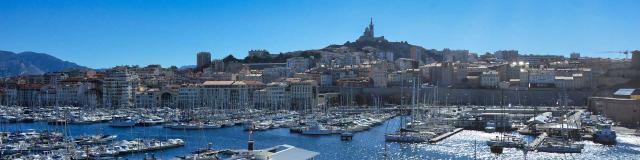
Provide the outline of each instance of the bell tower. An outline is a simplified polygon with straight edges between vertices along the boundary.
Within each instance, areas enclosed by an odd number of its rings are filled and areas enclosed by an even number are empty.
[[[369,27],[369,35],[367,35],[373,38],[374,36],[374,29],[373,20],[371,16]]]

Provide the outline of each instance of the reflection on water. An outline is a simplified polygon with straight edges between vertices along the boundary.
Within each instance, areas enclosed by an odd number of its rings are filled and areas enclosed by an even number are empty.
[[[353,141],[340,141],[339,135],[314,137],[291,133],[286,129],[278,129],[254,133],[255,148],[260,149],[282,144],[287,144],[322,153],[316,159],[437,159],[480,159],[524,159],[524,153],[516,149],[505,149],[503,154],[497,155],[491,153],[485,143],[489,139],[500,134],[497,133],[487,133],[480,131],[463,131],[436,144],[411,144],[389,143],[384,142],[384,133],[394,132],[399,126],[399,118],[395,118],[381,125],[361,133],[355,133]],[[151,152],[162,159],[170,159],[178,155],[184,155],[198,148],[204,147],[211,143],[215,149],[246,149],[247,133],[240,126],[220,129],[188,131],[166,129],[159,126],[127,128],[112,128],[105,124],[79,125],[71,125],[67,128],[51,126],[44,123],[34,123],[32,124],[3,124],[0,130],[5,131],[36,129],[43,129],[65,131],[74,136],[85,134],[117,134],[119,139],[148,138],[166,139],[171,138],[183,138],[188,146],[163,151]],[[618,144],[614,146],[607,146],[587,141],[580,142],[586,145],[581,154],[564,154],[531,152],[527,154],[527,159],[640,159],[640,137],[619,134],[618,139]],[[140,153],[126,156],[125,158],[140,159],[144,157],[145,153]],[[534,137],[524,135],[525,140],[532,141]]]
[[[488,133],[480,131],[472,131],[466,130],[462,132],[436,144],[409,144],[391,145],[389,151],[393,153],[392,159],[421,159],[425,158],[462,159],[474,159],[475,156],[478,159],[525,159],[525,152],[512,148],[505,148],[504,153],[499,156],[490,152],[488,146],[484,143],[493,137],[500,135],[497,133]],[[579,143],[586,144],[582,154],[562,154],[554,153],[530,152],[526,154],[527,159],[620,159],[640,159],[640,137],[629,135],[618,135],[618,144],[613,146],[594,143],[590,141],[583,141]],[[524,138],[530,142],[536,138],[532,136],[518,135]]]

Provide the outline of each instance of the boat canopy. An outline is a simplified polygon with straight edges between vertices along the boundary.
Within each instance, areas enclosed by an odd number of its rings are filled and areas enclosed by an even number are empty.
[[[277,150],[271,157],[272,160],[307,160],[312,159],[318,155],[320,154],[317,152],[310,151],[299,148],[289,145],[284,144],[286,145],[280,145],[273,148]]]
[[[545,112],[529,119],[527,122],[529,124],[543,124],[547,123],[552,116],[552,112]]]

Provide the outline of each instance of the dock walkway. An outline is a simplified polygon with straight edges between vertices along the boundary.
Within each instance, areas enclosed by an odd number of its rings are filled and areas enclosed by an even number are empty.
[[[543,133],[539,136],[531,143],[528,144],[527,149],[531,150],[535,150],[547,137],[548,136],[546,132],[544,133]]]
[[[429,140],[429,143],[436,143],[445,139],[460,132],[461,131],[465,129],[462,128],[457,128],[453,130],[453,131],[445,133]]]

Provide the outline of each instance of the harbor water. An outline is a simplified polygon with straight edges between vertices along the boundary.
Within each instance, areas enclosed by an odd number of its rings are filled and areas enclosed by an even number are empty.
[[[285,128],[254,132],[253,137],[256,149],[266,148],[282,144],[286,144],[321,153],[315,158],[322,160],[345,159],[476,159],[525,159],[525,152],[515,149],[505,149],[503,154],[497,155],[490,152],[485,142],[500,133],[486,133],[482,131],[466,130],[435,144],[413,144],[385,142],[384,133],[391,133],[397,130],[400,124],[400,120],[397,116],[383,124],[362,132],[355,133],[352,141],[340,141],[340,135],[322,136],[309,136],[289,132],[289,129]],[[186,146],[160,151],[133,154],[122,156],[123,159],[141,159],[152,154],[162,159],[171,159],[176,156],[185,155],[199,148],[203,148],[210,144],[215,149],[246,149],[249,132],[243,131],[242,126],[204,130],[175,130],[164,128],[160,125],[147,127],[117,128],[109,127],[107,123],[83,125],[70,125],[66,127],[49,125],[45,122],[29,123],[2,124],[1,131],[25,131],[29,129],[60,131],[72,136],[95,134],[118,134],[118,140],[145,139],[161,139],[180,138],[185,140]],[[532,152],[526,153],[527,159],[640,159],[640,137],[626,134],[618,134],[617,145],[605,145],[594,143],[590,141],[581,141],[585,146],[582,153],[566,154]],[[530,136],[522,136],[529,141],[533,141],[534,137]]]

